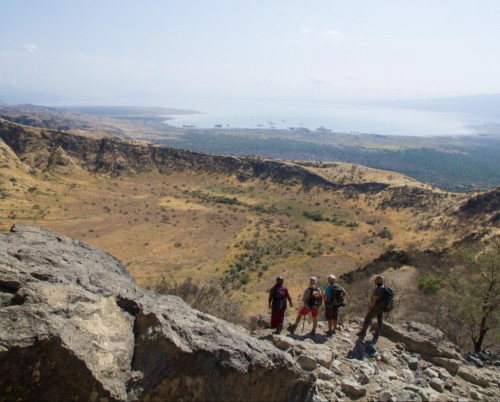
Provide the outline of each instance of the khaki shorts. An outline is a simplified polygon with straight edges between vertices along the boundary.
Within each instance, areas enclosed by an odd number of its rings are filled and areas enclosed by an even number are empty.
[[[325,306],[325,318],[327,321],[334,320],[338,320],[338,318],[339,306],[335,306],[331,307]]]

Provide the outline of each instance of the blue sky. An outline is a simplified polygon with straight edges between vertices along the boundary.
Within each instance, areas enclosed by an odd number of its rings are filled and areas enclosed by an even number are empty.
[[[500,93],[500,0],[230,0],[149,0],[51,1],[2,0],[0,19],[0,86],[14,86],[27,90],[53,93],[71,99],[110,103],[140,103],[160,106],[187,99],[260,99],[297,99],[342,101],[420,98]]]

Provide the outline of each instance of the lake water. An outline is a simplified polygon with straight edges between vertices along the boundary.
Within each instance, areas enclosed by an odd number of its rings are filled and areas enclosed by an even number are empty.
[[[186,104],[182,107],[201,111],[203,113],[186,115],[168,116],[167,124],[179,127],[215,128],[288,129],[306,128],[313,130],[321,128],[330,130],[334,132],[410,136],[454,136],[476,134],[477,130],[473,126],[486,122],[481,118],[470,114],[437,112],[420,110],[385,107],[312,102],[276,101],[244,101],[208,102],[201,106]]]

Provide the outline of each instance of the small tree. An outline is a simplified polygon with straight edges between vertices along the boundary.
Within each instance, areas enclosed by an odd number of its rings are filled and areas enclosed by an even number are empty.
[[[500,320],[500,243],[494,243],[479,251],[468,249],[460,250],[459,255],[459,264],[455,266],[446,274],[441,276],[442,289],[445,299],[454,311],[457,317],[467,323],[475,352],[481,351],[485,337],[490,330],[495,332],[494,336],[498,337],[498,332]]]

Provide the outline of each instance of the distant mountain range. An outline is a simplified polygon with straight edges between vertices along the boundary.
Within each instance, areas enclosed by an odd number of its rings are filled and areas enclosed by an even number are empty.
[[[384,100],[368,102],[369,105],[423,110],[443,112],[462,113],[469,113],[484,117],[496,117],[500,115],[500,94],[478,94],[466,96],[419,99]],[[28,104],[47,105],[57,103],[61,106],[66,102],[74,104],[75,100],[69,100],[62,96],[53,93],[34,91],[10,85],[0,85],[0,104]],[[114,99],[114,106],[123,104],[123,99],[129,99],[131,104],[148,104],[147,99],[153,99],[158,96],[144,92],[136,92],[125,95],[118,99]],[[88,104],[99,104],[104,105],[105,103],[93,101]],[[367,102],[358,102],[365,104]]]
[[[424,110],[444,112],[465,113],[469,113],[489,117],[500,115],[500,94],[490,94],[488,95],[476,95],[457,97],[450,97],[426,99],[393,100],[374,102],[378,106],[383,106],[403,108]]]
[[[60,102],[65,100],[65,98],[61,96],[55,94],[35,91],[27,90],[18,87],[6,85],[0,85],[0,104],[4,103],[9,104],[22,104],[26,103],[37,104],[45,104],[53,102]]]

